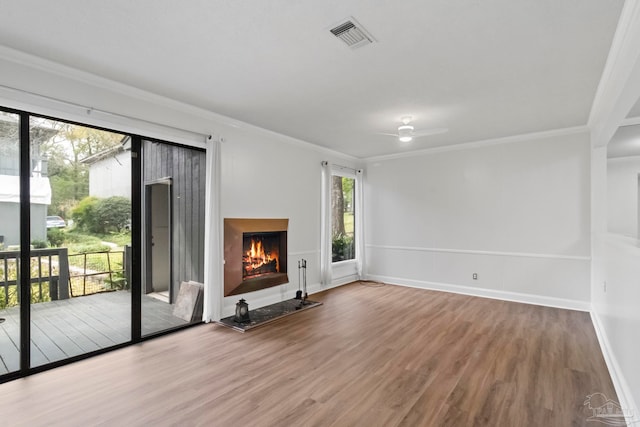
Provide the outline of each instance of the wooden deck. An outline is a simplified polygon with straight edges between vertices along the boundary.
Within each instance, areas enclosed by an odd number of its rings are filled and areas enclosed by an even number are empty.
[[[127,291],[117,291],[43,303],[32,304],[31,353],[32,366],[37,366],[94,351],[129,341],[131,336],[131,294]],[[6,319],[0,326],[0,375],[18,370],[20,361],[19,348],[20,327],[19,322],[19,307],[14,307],[0,311],[0,317]],[[172,315],[173,306],[155,299],[144,296],[142,308],[142,334],[146,335],[173,327],[185,325],[185,321]]]

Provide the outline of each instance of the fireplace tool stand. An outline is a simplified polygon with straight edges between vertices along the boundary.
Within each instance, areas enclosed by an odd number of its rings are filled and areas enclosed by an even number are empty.
[[[296,294],[295,299],[300,300],[302,299],[301,280],[301,261],[298,261],[298,289],[296,292]]]
[[[298,263],[298,275],[299,281],[298,279],[299,288],[296,294],[296,299],[300,299],[300,305],[296,308],[300,308],[310,303],[306,301],[308,297],[307,288],[306,272],[307,266],[307,262],[305,259],[301,259]],[[300,290],[300,285],[302,282],[302,290]]]

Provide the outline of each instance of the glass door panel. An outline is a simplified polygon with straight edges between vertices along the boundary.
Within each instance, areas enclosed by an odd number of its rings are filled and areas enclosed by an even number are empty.
[[[13,114],[0,111],[0,375],[20,370],[20,300],[19,295],[20,267],[19,263],[20,255],[20,181],[19,177],[20,149],[20,118],[17,114]]]
[[[30,123],[30,141],[31,175],[30,181],[31,239],[31,366],[35,367],[131,341],[131,298],[127,260],[130,249],[131,199],[131,158],[129,137],[88,127],[32,116]]]
[[[205,192],[205,153],[201,150],[152,141],[143,141],[143,164],[142,168],[143,184],[142,194],[143,228],[143,249],[142,328],[143,336],[202,321],[202,285],[204,277],[204,214]]]

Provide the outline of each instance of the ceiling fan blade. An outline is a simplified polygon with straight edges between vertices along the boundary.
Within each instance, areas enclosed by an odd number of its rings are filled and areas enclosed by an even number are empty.
[[[382,133],[375,133],[379,135],[383,135],[396,137],[400,136],[398,134]]]
[[[440,134],[448,132],[448,128],[433,128],[431,129],[427,129],[419,131],[415,131],[413,134],[413,137],[420,137],[433,135]]]

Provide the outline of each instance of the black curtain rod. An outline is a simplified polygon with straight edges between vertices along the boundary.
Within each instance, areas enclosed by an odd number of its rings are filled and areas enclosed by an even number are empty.
[[[336,167],[341,169],[350,170],[354,172],[361,173],[362,173],[362,170],[361,169],[357,169],[350,167],[336,164],[332,164],[333,167]],[[325,166],[329,164],[329,162],[327,161],[322,161],[320,165]]]
[[[126,119],[127,120],[132,120],[152,125],[175,130],[195,135],[199,135],[204,137],[208,140],[212,140],[212,135],[193,131],[174,126],[154,122],[149,120],[133,117],[98,109],[67,101],[25,90],[19,89],[4,85],[0,85],[0,88],[19,93],[25,94],[57,103],[67,106],[71,106],[77,108],[85,110],[87,115],[91,115],[91,113],[95,112],[109,116]]]

